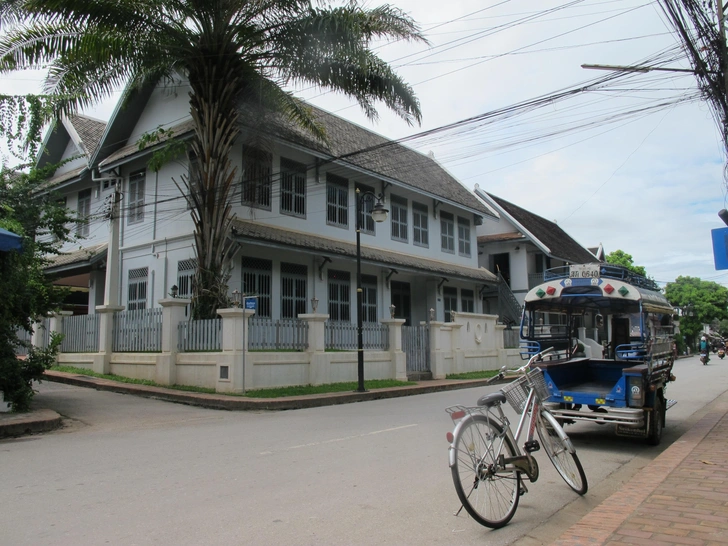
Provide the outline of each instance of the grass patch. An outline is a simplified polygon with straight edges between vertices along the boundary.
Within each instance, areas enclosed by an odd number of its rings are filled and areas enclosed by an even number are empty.
[[[321,385],[312,385],[259,389],[247,391],[246,396],[254,398],[271,398],[342,392],[348,392],[355,391],[358,386],[358,382],[346,382]],[[417,383],[412,382],[393,380],[365,380],[365,390],[372,390],[392,387],[413,385]]]
[[[448,379],[487,379],[496,376],[499,372],[499,370],[487,370],[485,371],[477,371],[469,372],[454,374],[449,374],[445,377]]]
[[[215,389],[194,386],[182,385],[162,385],[150,380],[130,378],[111,374],[101,374],[88,369],[64,365],[58,365],[51,368],[52,371],[58,371],[68,373],[72,373],[111,380],[123,383],[168,388],[182,391],[213,394],[217,393]]]
[[[353,391],[357,390],[358,382],[347,382],[313,386],[309,385],[249,390],[245,394],[233,393],[221,393],[221,394],[255,398],[274,398]],[[184,385],[162,385],[150,380],[128,378],[112,374],[101,374],[88,369],[64,365],[52,366],[51,370],[107,379],[124,383],[168,388],[182,391],[211,394],[216,394],[216,389]],[[370,380],[365,382],[365,389],[370,390],[417,384],[414,382],[391,380]]]

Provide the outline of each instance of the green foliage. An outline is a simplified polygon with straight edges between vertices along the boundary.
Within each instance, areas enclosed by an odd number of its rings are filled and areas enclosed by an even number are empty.
[[[143,150],[150,146],[160,145],[152,154],[148,162],[148,166],[152,171],[157,172],[167,163],[183,155],[186,150],[186,146],[185,142],[174,138],[174,131],[165,129],[160,126],[155,130],[144,134],[137,143],[139,150]]]
[[[33,381],[40,381],[45,370],[51,367],[54,363],[62,340],[62,336],[52,332],[49,346],[44,349],[29,347],[28,354],[25,359],[16,359],[13,347],[9,344],[0,344],[0,389],[3,393],[5,402],[10,402],[12,411],[17,412],[29,411],[34,391],[32,387]]]
[[[18,96],[0,95],[0,137],[5,139],[10,153],[17,159],[22,159],[29,156],[35,156],[41,139],[41,132],[46,123],[50,120],[54,110],[54,98],[49,96],[32,95]]]
[[[697,277],[681,276],[672,283],[668,283],[665,288],[665,296],[674,307],[681,310],[680,325],[680,332],[687,337],[691,346],[696,336],[702,331],[704,324],[709,324],[715,320],[723,321],[728,319],[728,289],[719,284],[709,281],[704,281]]]
[[[4,393],[5,399],[11,401],[14,410],[21,411],[27,408],[33,393],[31,381],[40,379],[43,371],[53,360],[60,338],[53,342],[50,349],[44,350],[29,349],[28,357],[24,360],[16,359],[15,349],[23,344],[16,335],[19,330],[32,331],[34,317],[41,317],[58,308],[65,297],[66,290],[52,284],[52,280],[43,272],[50,256],[57,252],[63,242],[69,238],[73,220],[65,206],[59,201],[56,195],[41,191],[45,173],[33,172],[29,174],[17,171],[3,170],[0,174],[0,226],[22,235],[22,251],[0,252],[0,290],[3,300],[0,310],[0,388]]]
[[[634,264],[632,255],[620,250],[616,250],[606,256],[606,262],[610,264],[623,266],[630,271],[645,277],[647,276],[644,266],[638,266]]]

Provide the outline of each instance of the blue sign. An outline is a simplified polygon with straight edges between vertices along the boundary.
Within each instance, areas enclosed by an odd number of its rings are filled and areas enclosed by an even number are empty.
[[[723,270],[728,269],[728,227],[723,228],[719,228],[711,230],[713,246],[714,261],[716,270]]]
[[[256,310],[257,308],[257,298],[245,298],[244,307],[245,309],[252,310]]]

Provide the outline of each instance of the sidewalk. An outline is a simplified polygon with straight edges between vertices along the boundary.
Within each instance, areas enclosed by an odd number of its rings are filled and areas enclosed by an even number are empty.
[[[638,544],[646,546],[672,546],[676,545],[715,546],[728,544],[728,393],[708,405],[708,412],[683,435],[614,493],[561,535],[551,546],[624,546]],[[413,386],[380,389],[363,393],[348,392],[270,399],[254,399],[217,394],[190,393],[166,388],[126,384],[82,375],[48,371],[47,380],[211,408],[233,410],[280,410],[306,408],[404,396],[485,385],[485,380],[438,380],[421,382]],[[51,410],[36,410],[24,415],[0,413],[0,438],[50,430],[60,425],[61,417]]]
[[[564,533],[551,546],[625,546],[637,544],[648,546],[673,546],[677,545],[716,546],[728,544],[728,396],[724,395],[711,404],[709,412],[681,437],[619,489]]]

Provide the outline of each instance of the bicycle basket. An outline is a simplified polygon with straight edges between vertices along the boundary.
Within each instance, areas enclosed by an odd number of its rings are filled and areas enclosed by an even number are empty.
[[[548,398],[550,394],[544,380],[542,371],[538,368],[534,368],[526,374],[500,389],[505,396],[508,402],[517,413],[522,413],[526,404],[530,390],[535,389],[537,398],[542,401]]]

